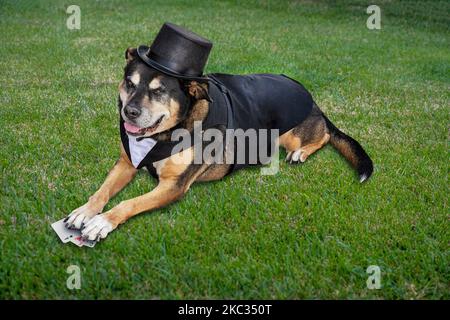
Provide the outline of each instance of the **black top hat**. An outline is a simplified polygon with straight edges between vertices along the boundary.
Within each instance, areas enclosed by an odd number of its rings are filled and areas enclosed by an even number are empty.
[[[143,61],[148,65],[168,75],[185,79],[202,80],[203,71],[213,44],[208,40],[190,31],[171,23],[164,23],[162,27],[153,42],[150,48],[144,45],[138,46],[138,54]]]

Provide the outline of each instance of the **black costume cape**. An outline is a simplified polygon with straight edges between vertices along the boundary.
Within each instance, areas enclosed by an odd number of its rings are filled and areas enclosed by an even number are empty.
[[[213,101],[209,105],[209,112],[202,124],[202,130],[222,125],[229,129],[270,129],[278,129],[280,136],[301,123],[311,113],[313,102],[310,93],[298,82],[284,75],[263,74],[243,75],[209,74],[209,94]],[[145,167],[155,176],[154,162],[164,159],[170,156],[173,147],[179,143],[178,141],[156,141],[150,138],[140,140],[128,135],[124,128],[122,116],[120,122],[120,128],[121,138],[125,151],[135,167],[139,169]],[[243,164],[235,164],[231,166],[230,172],[237,170],[251,164],[247,162]],[[274,141],[269,141],[273,149]],[[269,149],[271,155],[273,150]],[[248,145],[246,149],[248,154]]]

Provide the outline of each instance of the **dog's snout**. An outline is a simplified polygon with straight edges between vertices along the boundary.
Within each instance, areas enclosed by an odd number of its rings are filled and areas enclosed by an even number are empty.
[[[135,119],[141,115],[141,109],[135,106],[131,105],[127,105],[124,110],[125,115],[130,119]]]

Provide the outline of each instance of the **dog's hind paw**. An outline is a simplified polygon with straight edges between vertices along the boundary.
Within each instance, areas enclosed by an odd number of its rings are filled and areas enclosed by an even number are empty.
[[[306,157],[304,153],[303,153],[301,149],[298,150],[289,152],[285,160],[291,164],[295,164],[302,163],[306,161]]]
[[[285,160],[285,161],[290,163],[291,161],[292,156],[293,152],[294,151],[289,151],[291,152],[288,152],[286,157]]]
[[[95,241],[106,238],[107,235],[116,228],[108,219],[105,214],[101,214],[94,217],[86,223],[84,227],[81,231],[83,239]]]
[[[86,204],[76,209],[65,219],[66,227],[70,229],[80,229],[94,216],[99,213],[90,208],[87,202]]]

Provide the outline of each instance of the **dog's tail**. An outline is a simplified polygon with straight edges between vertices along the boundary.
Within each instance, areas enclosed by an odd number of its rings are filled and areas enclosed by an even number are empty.
[[[351,137],[347,135],[341,131],[324,115],[325,121],[330,134],[330,141],[331,145],[339,151],[349,162],[357,171],[361,182],[363,182],[369,178],[372,174],[373,170],[373,163],[369,156],[358,142]]]

